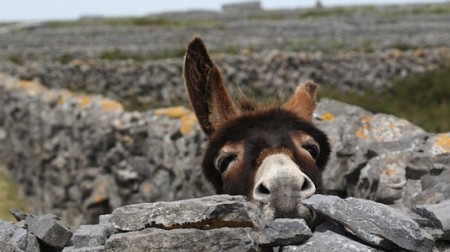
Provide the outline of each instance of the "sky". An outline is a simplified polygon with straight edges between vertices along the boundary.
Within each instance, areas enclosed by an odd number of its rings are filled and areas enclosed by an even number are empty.
[[[48,0],[0,0],[0,21],[4,22],[17,21],[32,21],[55,20],[77,19],[81,16],[90,15],[113,16],[139,16],[156,13],[171,11],[202,10],[220,10],[223,3],[230,3],[243,2],[246,0],[197,0],[193,1],[183,0],[158,0],[154,1],[148,0]],[[444,2],[447,0],[322,0],[323,6],[374,4],[394,4],[417,3],[427,3]],[[309,7],[314,6],[316,0],[260,0],[264,9],[273,9],[299,7]]]

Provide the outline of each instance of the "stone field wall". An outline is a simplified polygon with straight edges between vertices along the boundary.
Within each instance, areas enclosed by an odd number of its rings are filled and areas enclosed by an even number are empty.
[[[205,196],[214,193],[203,178],[198,167],[205,140],[191,111],[182,107],[155,110],[144,112],[125,112],[121,103],[99,96],[91,96],[74,93],[61,89],[50,89],[36,82],[25,81],[3,74],[0,79],[0,158],[4,161],[9,173],[19,184],[35,213],[42,214],[51,212],[57,215],[32,215],[16,214],[19,223],[0,222],[0,244],[7,249],[22,251],[49,251],[118,251],[197,250],[201,249],[247,251],[270,251],[281,246],[282,251],[305,251],[317,249],[344,251],[367,251],[401,249],[413,251],[444,251],[449,248],[448,203],[450,196],[450,133],[430,134],[405,120],[389,115],[373,114],[360,108],[325,99],[321,100],[314,115],[317,124],[329,134],[333,148],[330,162],[324,174],[324,184],[326,191],[344,197],[351,196],[375,200],[371,201],[349,198],[345,200],[330,196],[314,197],[304,203],[325,219],[331,219],[339,225],[321,221],[318,226],[308,225],[301,219],[280,219],[263,224],[243,198],[194,199],[183,203],[158,203],[146,205],[128,205],[133,203],[168,201]],[[195,206],[184,219],[170,220],[178,214],[170,214],[171,204],[181,204],[182,213],[192,205],[206,204],[210,213],[218,214],[210,205],[224,200],[227,207],[218,208],[234,216],[248,216],[241,213],[233,215],[233,211],[252,211],[248,220],[235,220],[225,216],[195,216]],[[156,221],[139,219],[150,215],[148,211],[161,213]],[[395,225],[385,226],[387,215]],[[370,219],[371,226],[357,219]]]
[[[132,203],[199,197],[213,192],[204,182],[198,166],[204,137],[193,123],[194,118],[189,116],[173,119],[163,115],[156,115],[154,111],[146,113],[123,112],[122,105],[114,101],[102,98],[78,95],[62,90],[49,90],[37,83],[22,81],[8,77],[2,77],[0,87],[0,106],[2,111],[0,115],[0,157],[27,197],[33,201],[34,210],[39,213],[53,212],[66,220],[72,225],[95,222],[99,214],[107,213],[119,206]],[[184,136],[180,131],[186,131]]]
[[[73,233],[66,223],[53,214],[39,216],[27,214],[17,209],[10,211],[18,221],[14,224],[0,220],[0,246],[7,251],[62,251],[66,252],[143,251],[307,251],[448,251],[450,247],[450,231],[449,218],[447,210],[450,206],[450,199],[436,204],[415,206],[410,213],[404,213],[386,205],[372,201],[350,197],[343,200],[336,196],[314,195],[303,202],[318,216],[312,223],[306,223],[304,219],[276,219],[272,221],[262,221],[260,210],[246,200],[244,196],[216,195],[202,198],[168,202],[142,203],[117,208],[110,214],[100,216],[98,224],[81,226]]]
[[[320,53],[294,53],[275,51],[264,53],[232,56],[218,55],[213,58],[221,68],[232,92],[240,90],[248,94],[255,94],[262,98],[276,96],[285,99],[293,92],[299,83],[311,79],[325,86],[333,86],[342,89],[364,89],[370,87],[379,91],[390,87],[393,80],[436,69],[447,62],[450,54],[447,46],[433,49],[421,49],[405,51],[391,50],[369,54],[350,53],[337,56],[325,56]],[[118,100],[127,105],[149,104],[153,107],[170,106],[174,104],[186,104],[186,95],[182,79],[182,62],[181,57],[175,60],[150,61],[142,63],[127,61],[112,62],[97,60],[75,60],[68,64],[63,64],[56,62],[33,62],[18,66],[11,64],[0,64],[0,70],[27,80],[38,79],[46,86],[52,88],[65,88],[75,91],[99,94]]]

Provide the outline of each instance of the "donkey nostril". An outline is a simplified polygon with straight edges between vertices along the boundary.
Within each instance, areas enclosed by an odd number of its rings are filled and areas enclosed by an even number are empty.
[[[268,188],[261,183],[258,187],[257,190],[258,193],[261,194],[270,194],[270,192]]]
[[[301,188],[301,191],[306,191],[311,189],[311,185],[309,181],[307,180],[305,180]]]

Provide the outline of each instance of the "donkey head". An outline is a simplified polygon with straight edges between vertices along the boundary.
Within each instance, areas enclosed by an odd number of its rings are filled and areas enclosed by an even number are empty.
[[[269,106],[260,106],[248,101],[243,102],[237,105],[231,99],[225,87],[222,75],[217,67],[210,58],[201,38],[195,37],[189,44],[185,57],[183,73],[186,86],[188,90],[190,101],[202,129],[208,138],[209,144],[203,162],[203,171],[205,176],[213,185],[218,193],[247,196],[250,201],[261,206],[272,216],[268,218],[285,217],[299,217],[302,211],[301,201],[321,190],[321,172],[329,159],[330,147],[326,135],[312,124],[312,116],[315,105],[315,97],[318,90],[318,85],[310,81],[299,86],[293,96],[284,104]]]

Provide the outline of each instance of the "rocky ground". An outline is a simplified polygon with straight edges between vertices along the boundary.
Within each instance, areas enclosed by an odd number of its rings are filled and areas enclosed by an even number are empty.
[[[449,37],[448,23],[450,19],[448,3],[439,5],[395,6],[377,7],[373,6],[323,9],[325,10],[307,9],[250,12],[246,13],[200,12],[175,13],[152,16],[147,20],[143,19],[122,20],[105,18],[101,19],[86,19],[75,22],[48,22],[26,29],[13,30],[0,37],[1,56],[5,58],[12,57],[26,61],[35,60],[39,61],[46,60],[57,61],[65,58],[94,57],[101,55],[103,51],[116,49],[136,55],[152,55],[180,51],[194,34],[200,34],[211,46],[211,50],[234,52],[242,48],[256,51],[278,49],[285,51],[314,51],[318,50],[333,51],[376,51],[391,48],[412,48],[449,46]]]
[[[171,106],[175,104],[185,104],[185,97],[180,72],[185,46],[195,33],[202,36],[215,59],[224,70],[226,79],[234,89],[238,89],[264,97],[276,95],[283,99],[294,90],[298,83],[310,78],[325,86],[332,86],[344,89],[364,89],[370,87],[380,92],[390,87],[393,80],[436,69],[448,62],[450,7],[447,3],[439,5],[395,6],[376,7],[372,6],[322,9],[303,9],[238,13],[216,12],[194,12],[163,14],[140,18],[119,19],[101,18],[82,19],[70,22],[49,22],[22,29],[11,29],[0,36],[0,71],[29,80],[36,78],[49,87],[67,88],[73,91],[99,94],[121,101],[127,108],[140,107]]]

